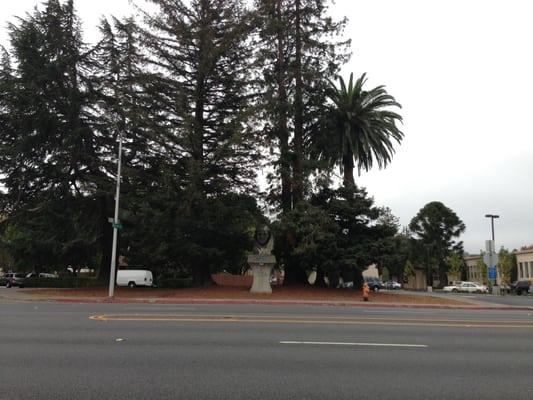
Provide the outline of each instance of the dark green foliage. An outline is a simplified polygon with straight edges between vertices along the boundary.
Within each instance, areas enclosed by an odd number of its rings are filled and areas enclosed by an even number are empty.
[[[342,41],[340,37],[346,24],[346,18],[336,21],[328,16],[330,2],[325,0],[255,0],[259,30],[259,39],[257,57],[260,70],[260,80],[261,94],[259,106],[260,112],[260,121],[264,127],[263,132],[274,155],[274,165],[278,174],[271,176],[270,200],[281,205],[282,211],[288,211],[304,198],[304,194],[309,191],[308,175],[311,171],[308,150],[309,138],[313,136],[319,127],[326,98],[328,79],[338,73],[339,68],[348,58],[347,48],[350,41]]]
[[[165,117],[157,127],[158,137],[165,140],[158,147],[164,156],[159,167],[163,173],[155,181],[165,181],[164,185],[157,184],[150,189],[151,193],[141,198],[137,195],[129,207],[125,218],[130,220],[138,241],[128,245],[132,258],[148,265],[163,264],[164,268],[182,268],[192,274],[197,285],[210,281],[210,273],[222,269],[240,269],[244,261],[244,249],[249,247],[249,231],[258,212],[255,201],[241,193],[256,193],[254,167],[258,159],[256,136],[250,124],[251,112],[250,102],[252,48],[250,36],[252,27],[250,14],[239,0],[200,0],[189,3],[180,1],[150,0],[159,10],[155,13],[145,13],[145,28],[142,34],[142,44],[151,55],[149,68],[158,72],[151,80],[153,106]],[[148,254],[152,254],[155,259],[150,260]],[[154,251],[140,250],[150,248]]]
[[[276,244],[275,253],[278,259],[283,261],[285,272],[284,284],[303,283],[306,279],[306,271],[316,270],[326,274],[338,269],[337,231],[339,228],[325,211],[306,202],[300,202],[295,209],[282,215],[281,220],[274,225]]]
[[[344,185],[354,185],[354,179],[353,171],[356,165],[359,172],[370,170],[375,163],[382,169],[391,162],[394,151],[394,142],[399,144],[403,138],[403,134],[396,125],[402,122],[402,117],[390,109],[396,107],[401,108],[400,104],[390,95],[386,91],[383,85],[369,90],[363,88],[366,81],[366,73],[354,82],[352,73],[347,86],[340,76],[339,79],[340,89],[331,81],[328,90],[328,98],[333,103],[329,106],[325,117],[322,121],[323,125],[321,130],[312,139],[313,145],[313,153],[318,158],[323,160],[331,167],[339,164],[344,175]]]
[[[42,271],[51,270],[60,266],[71,266],[75,268],[87,265],[94,265],[98,249],[97,222],[93,217],[97,212],[95,201],[85,198],[68,197],[62,200],[43,201],[39,207],[18,214],[16,221],[5,224],[5,229],[1,239],[2,245],[15,260],[15,267],[24,270],[37,270]]]
[[[440,277],[440,281],[446,283],[446,273],[448,269],[447,260],[452,251],[456,252],[462,256],[463,252],[462,241],[455,241],[466,229],[465,225],[455,213],[455,212],[440,202],[435,201],[426,204],[410,222],[409,228],[417,240],[416,245],[418,254],[427,254],[429,258],[434,259],[437,266],[437,271]]]
[[[103,287],[104,283],[101,281],[94,278],[80,277],[62,277],[58,278],[34,278],[26,279],[25,285],[26,287],[41,288],[88,288]]]
[[[145,14],[146,28],[143,35],[143,44],[151,54],[152,67],[160,71],[158,105],[165,116],[166,126],[166,150],[173,156],[172,163],[179,162],[185,166],[185,172],[179,179],[181,185],[186,188],[189,201],[239,190],[254,190],[255,162],[258,158],[253,131],[248,124],[250,118],[251,52],[250,33],[252,28],[250,16],[240,0],[195,0],[188,4],[182,1],[149,0],[159,8],[157,13]]]
[[[58,264],[78,266],[94,262],[97,238],[94,221],[98,218],[98,209],[91,197],[95,192],[95,177],[102,176],[98,160],[99,143],[92,129],[92,118],[87,106],[90,100],[87,72],[92,62],[82,41],[80,27],[71,0],[63,3],[56,0],[45,1],[43,11],[37,10],[9,27],[12,50],[11,57],[4,53],[0,81],[0,90],[5,94],[0,101],[0,124],[2,131],[0,138],[0,181],[5,190],[0,196],[0,209],[6,218],[3,223],[6,235],[2,241],[16,260],[16,265],[39,268]]]
[[[323,188],[311,198],[310,204],[304,203],[283,217],[277,227],[277,256],[284,260],[288,283],[293,283],[290,276],[301,277],[306,270],[316,270],[322,274],[329,275],[333,273],[339,274],[347,280],[360,282],[362,270],[372,263],[380,263],[387,251],[392,251],[386,247],[397,232],[397,226],[387,210],[374,206],[373,199],[368,196],[365,190],[353,187],[335,189]],[[284,241],[289,244],[283,248]]]
[[[127,216],[140,200],[149,196],[163,185],[168,185],[171,192],[177,180],[175,176],[163,175],[168,171],[170,162],[165,155],[164,119],[157,105],[158,80],[155,74],[147,72],[147,63],[140,42],[140,31],[131,18],[121,21],[114,19],[112,21],[102,20],[100,27],[102,38],[94,50],[94,69],[96,73],[91,80],[91,88],[95,102],[96,121],[95,128],[102,144],[100,157],[101,169],[106,171],[105,179],[96,181],[103,211],[112,216],[112,196],[116,183],[108,179],[109,175],[116,179],[116,156],[118,152],[118,137],[121,133],[123,140],[120,218]],[[100,221],[101,245],[104,250],[99,269],[100,279],[107,279],[109,275],[111,240],[111,227],[106,218]],[[119,239],[119,254],[125,254],[127,243]],[[136,229],[130,223],[126,230]]]
[[[195,203],[194,207],[189,207],[183,195],[153,193],[137,203],[134,211],[129,211],[124,216],[125,229],[123,237],[125,250],[124,254],[132,264],[146,266],[155,272],[168,270],[183,271],[195,277],[195,283],[200,284],[210,280],[210,274],[222,270],[227,270],[231,272],[241,272],[246,265],[245,252],[251,249],[253,230],[256,224],[262,217],[255,200],[249,196],[232,194],[211,198]]]
[[[43,11],[35,11],[33,15],[19,21],[18,25],[10,24],[10,34],[15,68],[7,83],[11,93],[5,101],[8,112],[8,124],[10,128],[4,131],[0,139],[0,169],[3,173],[2,184],[9,190],[2,198],[1,209],[10,211],[19,209],[32,202],[41,200],[43,196],[61,198],[71,193],[81,195],[90,190],[90,175],[98,170],[94,164],[96,147],[91,131],[89,118],[84,109],[87,99],[83,87],[85,80],[81,70],[87,66],[87,57],[83,52],[84,46],[81,40],[79,24],[70,1],[63,5],[58,0],[48,0]]]
[[[405,266],[407,262],[411,262],[415,257],[413,253],[413,240],[402,234],[396,234],[395,236],[389,237],[382,242],[383,246],[381,252],[378,263],[378,268],[385,266],[387,267],[391,276],[401,281],[404,275]]]
[[[209,283],[211,273],[223,270],[239,274],[247,267],[246,259],[255,225],[266,220],[258,205],[257,170],[264,149],[270,148],[276,175],[269,198],[280,204],[283,214],[275,225],[277,260],[286,267],[286,283],[305,282],[307,270],[357,281],[362,268],[373,262],[397,269],[404,254],[393,256],[404,244],[396,238],[397,222],[389,211],[376,207],[365,191],[356,187],[332,189],[320,179],[320,189],[313,189],[309,176],[315,169],[327,179],[333,165],[347,154],[329,143],[317,167],[315,138],[335,111],[327,107],[328,84],[348,57],[347,44],[339,39],[347,20],[335,21],[328,17],[328,0],[258,0],[251,11],[242,0],[148,0],[157,12],[144,14],[144,26],[132,20],[103,19],[100,25],[101,38],[94,47],[85,46],[72,1],[46,0],[43,6],[10,26],[12,50],[2,52],[0,63],[0,178],[1,248],[19,269],[40,271],[85,266],[98,267],[100,282],[108,279],[111,253],[111,228],[119,136],[123,139],[120,217],[124,229],[119,232],[118,252],[126,263],[152,269],[163,287]],[[389,163],[393,150],[386,137],[375,142],[367,132],[384,133],[399,118],[385,111],[377,116],[368,111],[364,124],[356,128],[366,137],[355,146],[350,134],[340,141],[364,150],[354,155],[361,168],[370,169],[373,161],[381,167]],[[360,110],[367,101],[377,110],[395,104],[380,87],[366,93],[359,80]]]

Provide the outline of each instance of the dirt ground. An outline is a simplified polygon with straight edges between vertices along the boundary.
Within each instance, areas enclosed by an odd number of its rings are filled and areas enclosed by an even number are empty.
[[[308,301],[362,301],[362,295],[361,291],[347,289],[320,288],[311,286],[291,287],[273,287],[273,295],[263,295],[251,294],[247,288],[224,287],[214,285],[205,287],[195,288],[173,289],[147,288],[116,288],[115,297],[119,299],[137,298],[150,299],[194,299],[241,300],[245,299],[256,300],[285,300]],[[377,293],[370,293],[370,302],[383,303],[426,304],[459,305],[466,304],[457,300],[413,294],[384,291]],[[86,289],[31,289],[32,296],[57,298],[88,297],[98,297],[105,298],[107,294],[107,288],[90,288]]]

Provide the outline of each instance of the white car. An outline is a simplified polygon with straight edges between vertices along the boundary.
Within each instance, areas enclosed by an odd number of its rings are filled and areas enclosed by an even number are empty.
[[[488,293],[488,287],[475,282],[463,282],[462,284],[457,287],[459,292],[474,293]]]
[[[461,282],[460,284],[454,285],[444,286],[443,291],[447,292],[451,292],[458,293],[456,292],[473,293],[488,293],[488,288],[485,286],[475,282]]]
[[[399,283],[395,281],[388,281],[384,283],[385,288],[389,290],[398,290],[402,288],[402,285]]]
[[[443,287],[443,291],[448,292],[454,292],[454,293],[459,291],[458,289],[458,285],[454,284],[453,284]]]

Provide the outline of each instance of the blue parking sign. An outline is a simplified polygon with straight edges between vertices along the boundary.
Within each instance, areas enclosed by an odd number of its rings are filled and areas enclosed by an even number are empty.
[[[491,280],[495,280],[497,277],[497,272],[496,267],[488,267],[488,278]]]

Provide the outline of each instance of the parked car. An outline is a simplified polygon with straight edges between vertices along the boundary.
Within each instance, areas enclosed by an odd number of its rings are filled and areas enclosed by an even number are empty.
[[[26,275],[26,278],[58,278],[58,275],[50,273],[41,273],[31,272]]]
[[[461,281],[459,284],[455,283],[444,287],[442,291],[456,293],[460,292],[471,293],[488,293],[488,289],[487,286],[474,282]]]
[[[126,286],[130,287],[143,286],[153,286],[153,276],[151,271],[145,270],[119,270],[117,273],[117,281],[116,279],[117,286]]]
[[[511,284],[511,291],[515,292],[517,295],[521,295],[522,293],[526,293],[526,294],[530,292],[530,287],[531,285],[529,281],[523,280],[521,281],[516,281]]]
[[[473,293],[488,293],[488,287],[475,282],[462,282],[461,284],[457,286],[457,288],[459,292]]]
[[[391,290],[397,290],[401,289],[402,285],[399,283],[395,281],[387,281],[384,285],[386,289]]]
[[[7,272],[2,279],[3,284],[8,288],[15,286],[21,287],[21,288],[25,286],[25,276],[23,273]]]
[[[511,291],[511,286],[509,284],[505,283],[501,283],[499,286],[500,288],[500,292],[503,293],[510,293]]]
[[[383,283],[379,278],[375,277],[364,277],[364,281],[369,285],[370,290],[376,292],[385,287]]]
[[[443,287],[443,291],[448,292],[452,292],[456,293],[459,292],[458,286],[461,284],[462,284],[462,281],[459,285],[455,283],[453,283],[449,285]]]

